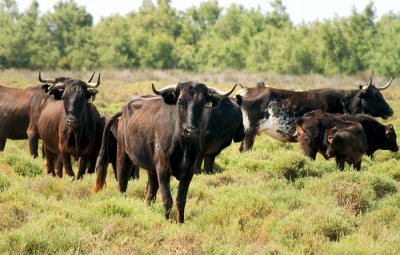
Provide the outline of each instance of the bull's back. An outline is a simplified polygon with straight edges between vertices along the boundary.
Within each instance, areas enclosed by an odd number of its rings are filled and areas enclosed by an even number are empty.
[[[26,139],[27,135],[26,131],[28,127],[29,123],[29,118],[30,106],[29,108],[30,98],[32,93],[30,89],[23,89],[9,88],[4,86],[0,86],[0,124],[1,122],[0,131],[0,136],[12,139]]]

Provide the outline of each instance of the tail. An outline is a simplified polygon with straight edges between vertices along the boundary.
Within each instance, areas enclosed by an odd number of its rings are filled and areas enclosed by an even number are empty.
[[[101,147],[98,158],[98,164],[96,170],[97,176],[96,181],[96,185],[94,189],[94,193],[100,191],[104,187],[106,183],[107,169],[109,160],[108,157],[108,148],[107,143],[111,127],[114,121],[119,118],[122,114],[122,111],[119,111],[108,120],[104,128]]]

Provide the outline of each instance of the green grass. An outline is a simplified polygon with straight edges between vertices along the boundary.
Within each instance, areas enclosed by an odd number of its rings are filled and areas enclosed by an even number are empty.
[[[378,151],[373,159],[364,157],[361,171],[357,172],[348,166],[343,172],[337,171],[334,160],[326,161],[319,155],[316,161],[311,161],[303,156],[298,144],[283,144],[262,135],[257,137],[253,151],[242,153],[238,152],[239,145],[235,144],[223,151],[216,161],[220,173],[209,176],[196,174],[190,186],[186,209],[186,224],[180,225],[164,220],[164,212],[159,193],[155,205],[147,207],[144,200],[144,194],[147,178],[145,172],[141,169],[141,180],[130,181],[126,194],[119,194],[110,170],[106,189],[96,194],[91,193],[96,177],[88,174],[78,182],[67,177],[59,179],[44,174],[45,160],[30,158],[26,141],[7,141],[6,150],[0,154],[0,254],[217,254],[397,254],[400,249],[400,153]],[[150,76],[146,81],[133,80],[125,85],[119,80],[110,78],[101,90],[95,103],[103,113],[112,114],[135,92],[149,92],[148,84],[158,78]],[[397,116],[400,111],[400,89],[394,87],[384,92],[396,114],[384,123],[393,123],[400,133],[400,121]],[[176,196],[178,182],[174,178],[171,183],[172,194]],[[176,211],[174,206],[170,217],[175,217]],[[229,80],[221,87],[228,88]]]

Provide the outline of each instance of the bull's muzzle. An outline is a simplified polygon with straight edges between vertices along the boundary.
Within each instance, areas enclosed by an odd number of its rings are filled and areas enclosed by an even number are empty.
[[[73,128],[78,127],[79,125],[79,121],[76,117],[72,116],[68,116],[67,119],[67,125]]]
[[[200,132],[199,129],[200,128],[192,127],[184,126],[183,129],[183,136],[188,139],[194,139],[198,137]]]

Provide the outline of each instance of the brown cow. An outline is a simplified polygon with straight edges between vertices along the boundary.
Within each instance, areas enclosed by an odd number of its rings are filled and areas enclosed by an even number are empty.
[[[102,189],[105,184],[108,160],[108,155],[106,145],[111,126],[116,119],[120,117],[118,125],[117,152],[117,163],[118,187],[121,192],[125,193],[132,166],[137,166],[148,170],[148,180],[146,192],[146,201],[148,205],[155,201],[157,191],[160,187],[160,190],[167,220],[173,203],[170,188],[170,179],[172,175],[180,181],[176,201],[177,209],[177,222],[184,223],[184,211],[188,189],[194,173],[193,168],[194,162],[198,153],[198,146],[196,146],[200,133],[200,124],[202,120],[202,114],[204,107],[213,107],[217,106],[222,97],[230,95],[235,87],[229,92],[222,95],[200,83],[192,82],[184,82],[172,87],[168,87],[161,90],[156,90],[153,85],[153,92],[161,97],[132,100],[125,105],[121,111],[114,115],[106,125],[103,137],[102,146],[99,157],[98,174],[95,191]]]
[[[43,102],[41,108],[41,113],[38,124],[38,130],[44,144],[47,163],[47,173],[55,175],[54,168],[54,163],[60,157],[58,167],[64,166],[68,175],[74,176],[71,163],[71,155],[77,159],[80,158],[80,163],[77,178],[81,178],[85,171],[88,163],[93,155],[97,127],[100,122],[100,116],[95,106],[88,101],[94,98],[97,92],[95,88],[100,85],[100,73],[96,84],[73,79],[67,79],[53,85],[48,88],[48,95]],[[95,168],[94,163],[90,167]]]
[[[0,151],[4,150],[6,142],[6,139],[18,140],[29,139],[29,147],[31,155],[35,158],[38,156],[38,143],[39,137],[37,128],[37,124],[40,113],[39,109],[41,100],[46,96],[46,93],[42,90],[50,86],[46,84],[19,89],[17,88],[12,88],[0,85]]]

